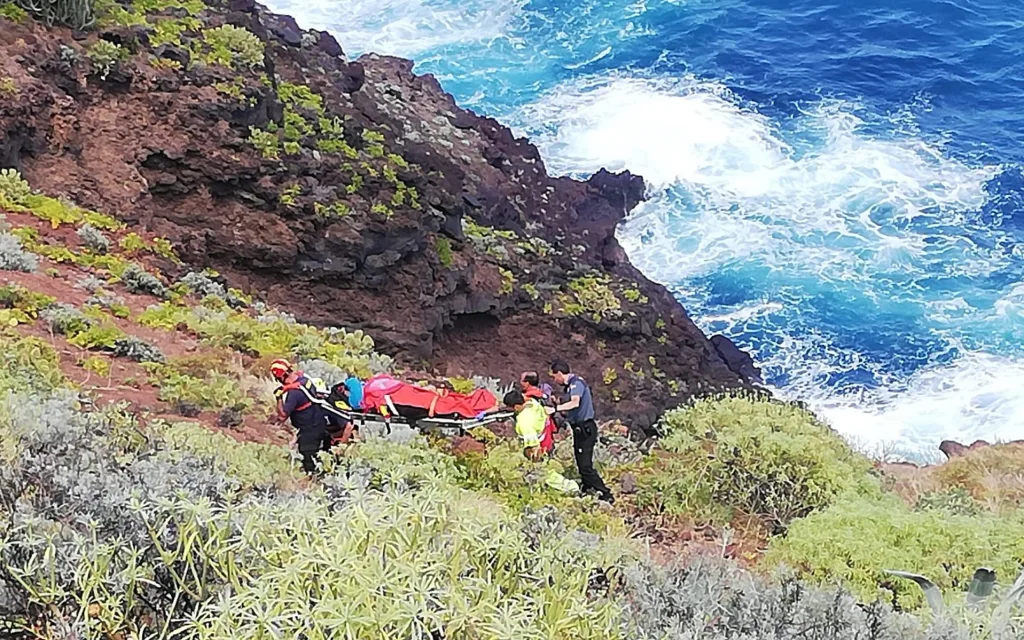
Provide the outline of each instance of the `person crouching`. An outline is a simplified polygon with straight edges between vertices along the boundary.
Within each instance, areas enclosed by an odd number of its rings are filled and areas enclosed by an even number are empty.
[[[579,494],[579,486],[575,481],[565,478],[557,468],[557,463],[551,459],[545,460],[553,445],[549,432],[549,416],[547,411],[535,398],[526,399],[520,391],[511,391],[503,397],[503,403],[516,414],[515,424],[516,432],[524,445],[524,456],[538,467],[543,467],[544,482],[548,486],[558,491],[569,494]]]

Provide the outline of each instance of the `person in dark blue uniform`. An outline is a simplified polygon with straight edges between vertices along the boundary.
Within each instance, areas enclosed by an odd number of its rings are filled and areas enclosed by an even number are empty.
[[[568,363],[562,360],[557,360],[552,363],[551,374],[553,380],[566,388],[567,400],[556,406],[556,411],[564,414],[571,428],[573,434],[575,458],[581,479],[583,493],[596,492],[600,499],[614,504],[614,497],[594,467],[593,460],[594,449],[597,442],[598,433],[591,391],[584,379],[572,373]]]

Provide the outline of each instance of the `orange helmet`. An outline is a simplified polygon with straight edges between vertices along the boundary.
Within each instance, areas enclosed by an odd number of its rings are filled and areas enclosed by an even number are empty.
[[[292,363],[284,359],[276,359],[271,364],[269,368],[273,377],[278,380],[282,380],[288,376],[293,369]]]

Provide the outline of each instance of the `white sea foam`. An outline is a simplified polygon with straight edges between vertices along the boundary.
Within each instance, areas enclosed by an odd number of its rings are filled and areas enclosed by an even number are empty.
[[[457,3],[441,0],[271,0],[267,4],[274,10],[294,16],[303,27],[329,30],[337,37],[349,55],[371,52],[409,57],[440,46],[492,40],[504,36],[512,20],[520,13],[526,0],[468,0]]]
[[[961,297],[932,301],[927,278],[978,278],[1006,267],[1006,257],[972,241],[962,231],[971,225],[964,215],[985,203],[984,185],[999,168],[967,166],[903,127],[897,136],[870,136],[856,105],[826,101],[780,127],[736,98],[720,84],[689,78],[671,79],[604,74],[562,84],[515,114],[514,123],[538,143],[550,171],[583,176],[602,168],[634,171],[649,180],[651,200],[637,208],[620,230],[620,239],[634,263],[652,278],[674,285],[677,295],[698,307],[707,306],[704,292],[685,289],[703,277],[735,272],[764,287],[764,297],[730,307],[714,307],[696,318],[699,323],[735,335],[748,326],[762,327],[762,365],[786,375],[784,395],[809,401],[843,433],[866,442],[893,441],[907,454],[920,458],[944,438],[1024,438],[1024,364],[1015,358],[989,355],[956,343],[972,321],[983,336],[995,329],[1009,340],[1023,331],[1024,295],[1020,289],[1005,291],[994,304],[968,303]],[[855,350],[835,348],[832,338],[787,324],[786,305],[823,292],[840,300],[844,292],[863,297],[843,304],[875,305],[911,322],[925,323],[931,336],[961,355],[950,363],[925,367],[908,379]],[[871,378],[871,385],[840,382],[858,371]]]
[[[869,443],[891,443],[899,454],[914,460],[928,460],[935,457],[937,444],[946,438],[968,444],[977,439],[993,442],[1024,438],[1024,361],[982,353],[970,353],[949,365],[930,367],[918,372],[897,389],[884,388],[853,399],[829,397],[820,392],[806,399],[837,431],[857,441]]]

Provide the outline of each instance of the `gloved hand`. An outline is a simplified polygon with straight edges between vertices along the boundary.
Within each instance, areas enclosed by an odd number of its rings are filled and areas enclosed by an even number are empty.
[[[481,412],[477,414],[475,419],[479,421],[479,420],[483,420],[486,416],[487,418],[488,412],[486,411],[481,411]]]

